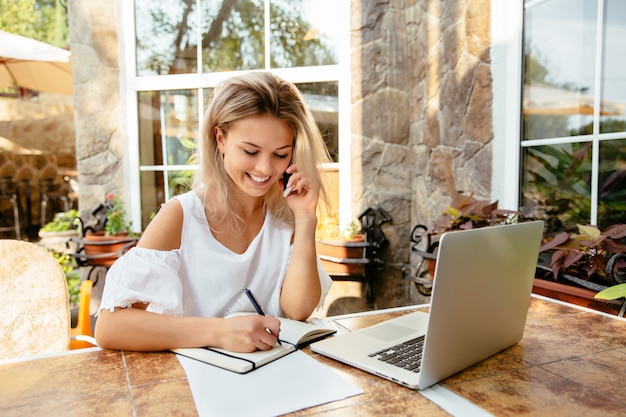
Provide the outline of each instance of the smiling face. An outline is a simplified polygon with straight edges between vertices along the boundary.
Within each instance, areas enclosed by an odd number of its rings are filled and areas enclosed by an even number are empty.
[[[215,127],[215,135],[220,150],[223,155],[225,171],[243,194],[252,197],[262,197],[280,178],[289,165],[293,149],[293,133],[286,122],[272,115],[259,115],[241,119],[229,125],[227,134],[218,127]]]

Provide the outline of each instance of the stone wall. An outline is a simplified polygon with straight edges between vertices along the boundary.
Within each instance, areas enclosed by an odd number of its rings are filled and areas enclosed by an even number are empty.
[[[376,290],[378,308],[421,302],[421,298],[407,281],[403,281],[401,270],[410,260],[410,231],[415,224],[429,224],[450,203],[455,191],[474,192],[477,197],[489,199],[491,179],[492,103],[490,60],[490,4],[489,0],[415,1],[388,0],[368,1],[351,1],[352,115],[352,199],[355,213],[368,206],[380,206],[392,215],[393,223],[382,226],[390,242],[385,254],[387,267]]]
[[[79,201],[81,216],[89,221],[92,211],[105,200],[106,195],[110,193],[121,195],[130,190],[124,190],[122,119],[121,114],[120,88],[118,54],[118,20],[115,0],[69,0],[68,5],[69,31],[73,65],[73,80],[75,107],[76,145],[76,153],[81,194]]]

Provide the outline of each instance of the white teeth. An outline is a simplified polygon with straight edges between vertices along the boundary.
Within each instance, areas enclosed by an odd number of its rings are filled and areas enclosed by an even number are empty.
[[[250,178],[254,181],[258,183],[262,183],[266,181],[271,177],[267,176],[269,177],[258,177],[251,174],[250,173]]]

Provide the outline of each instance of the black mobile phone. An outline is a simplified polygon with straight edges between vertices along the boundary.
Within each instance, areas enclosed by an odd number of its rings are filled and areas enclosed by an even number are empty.
[[[290,178],[292,174],[290,174],[286,172],[284,172],[283,177],[283,190],[286,190],[289,179]]]

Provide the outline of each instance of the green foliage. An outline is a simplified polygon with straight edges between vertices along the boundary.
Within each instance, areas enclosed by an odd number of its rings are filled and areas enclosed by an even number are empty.
[[[109,194],[106,198],[105,206],[107,209],[105,227],[104,225],[105,236],[115,236],[121,233],[127,233],[131,232],[132,222],[128,222],[126,219],[127,216],[124,203],[119,197]]]
[[[67,14],[67,0],[0,0],[0,29],[12,33],[35,39],[44,42],[63,48],[67,47],[69,43],[69,36]]]
[[[79,302],[80,286],[81,282],[80,275],[74,268],[75,265],[72,258],[68,254],[63,254],[53,251],[49,251],[59,264],[64,272],[67,281],[69,300],[69,304],[76,304]]]
[[[599,299],[610,300],[614,300],[622,297],[626,298],[626,283],[622,283],[605,289],[597,293],[593,298]]]
[[[54,232],[67,231],[75,229],[80,225],[79,216],[79,212],[73,209],[66,212],[59,213],[55,214],[54,219],[42,227],[40,231],[49,232]]]

